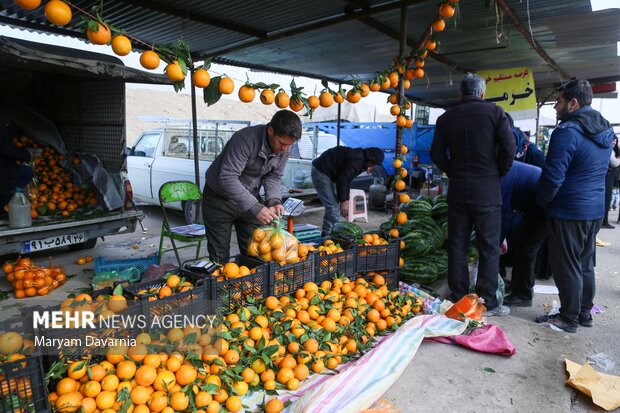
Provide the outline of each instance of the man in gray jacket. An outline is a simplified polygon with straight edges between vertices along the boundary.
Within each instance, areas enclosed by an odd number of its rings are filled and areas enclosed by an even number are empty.
[[[299,118],[293,111],[281,110],[276,113],[267,125],[250,126],[235,133],[218,156],[207,170],[202,203],[203,216],[207,232],[209,259],[224,264],[229,261],[231,231],[234,223],[240,251],[245,252],[250,236],[256,227],[269,223],[284,212],[281,196],[281,181],[292,145],[301,138],[302,126]],[[262,185],[264,189],[264,202],[259,194]]]

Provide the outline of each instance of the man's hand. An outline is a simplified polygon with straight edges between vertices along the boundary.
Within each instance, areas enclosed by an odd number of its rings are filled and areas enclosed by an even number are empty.
[[[260,211],[256,216],[256,217],[261,224],[267,224],[271,223],[274,219],[278,219],[278,215],[271,208],[263,207]]]
[[[347,218],[348,216],[349,205],[349,201],[344,201],[340,203],[340,213],[342,217]]]
[[[274,205],[268,208],[277,215],[284,215],[285,210],[284,209],[283,205],[279,204],[278,205]]]
[[[506,239],[504,239],[500,246],[500,255],[507,253],[508,249],[508,245]]]

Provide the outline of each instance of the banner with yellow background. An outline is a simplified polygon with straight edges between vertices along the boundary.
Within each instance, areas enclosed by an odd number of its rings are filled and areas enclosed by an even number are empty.
[[[536,117],[536,104],[535,87],[532,72],[529,67],[518,67],[514,68],[482,71],[476,72],[486,81],[486,87],[485,100],[495,103],[500,106],[516,120],[523,119],[531,119]]]

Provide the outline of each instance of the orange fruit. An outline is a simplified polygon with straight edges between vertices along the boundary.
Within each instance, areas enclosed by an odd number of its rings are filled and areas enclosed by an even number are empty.
[[[231,412],[237,412],[241,410],[242,408],[242,403],[239,397],[237,396],[230,396],[226,401],[225,405],[228,411]]]
[[[78,388],[78,383],[76,380],[66,377],[59,381],[56,387],[56,392],[59,396],[73,392]]]
[[[397,127],[405,127],[406,125],[407,118],[405,116],[401,115],[399,115],[396,120],[396,123]]]
[[[327,108],[333,105],[334,101],[334,97],[329,91],[325,91],[320,94],[319,99],[321,108],[322,107]]]
[[[308,98],[308,101],[310,109],[315,109],[319,107],[320,103],[320,101],[318,97],[313,95]]]
[[[264,89],[261,93],[259,97],[260,97],[260,101],[265,105],[269,105],[273,103],[275,98],[274,90],[270,89]]]
[[[283,402],[278,399],[279,398],[274,398],[267,402],[265,406],[265,413],[277,413],[281,412],[284,408]]]
[[[437,44],[435,40],[431,38],[427,40],[424,47],[429,50],[434,51],[437,45]]]
[[[244,85],[239,88],[238,95],[241,102],[248,103],[253,101],[255,97],[255,89],[247,85]]]
[[[149,401],[150,393],[148,389],[144,386],[138,385],[133,388],[130,393],[132,402],[136,405],[140,405],[145,404]]]
[[[185,74],[178,61],[173,61],[166,66],[165,71],[166,74],[169,79],[173,82],[183,81],[185,78]]]
[[[210,394],[205,391],[200,391],[196,394],[195,399],[195,404],[197,408],[204,408],[208,406],[212,401],[212,397],[211,394]]]
[[[153,51],[147,50],[141,54],[140,59],[140,64],[146,69],[153,70],[158,68],[160,63],[160,59],[158,54]],[[54,0],[52,1],[58,1]]]
[[[80,408],[83,397],[81,393],[76,391],[68,393],[59,396],[56,400],[55,404],[56,412],[61,413],[70,413],[77,412]]]
[[[339,104],[344,102],[344,98],[340,92],[337,92],[335,96],[334,97],[334,101]]]
[[[137,370],[136,364],[132,361],[128,360],[124,360],[119,363],[116,367],[116,374],[120,380],[132,380]]]
[[[295,112],[297,112],[303,109],[304,105],[303,101],[299,98],[295,97],[291,98],[289,104],[290,109],[294,111]],[[277,248],[273,246],[272,244],[272,248]]]
[[[403,204],[410,202],[410,196],[407,194],[404,193],[399,195],[399,202]]]
[[[70,365],[67,371],[69,377],[75,380],[79,380],[86,375],[87,371],[87,362],[85,361],[77,361],[79,362],[75,362]]]
[[[101,386],[99,382],[93,381],[87,381],[89,382],[85,383],[81,391],[84,396],[93,398],[97,396],[101,391]]]
[[[447,18],[451,18],[455,13],[455,8],[449,3],[444,3],[440,8],[439,13],[442,17]]]
[[[90,29],[91,28],[87,29],[87,36],[90,42],[97,45],[105,45],[110,43],[111,37],[111,32],[108,26],[104,24],[97,22],[98,28],[96,32]]]
[[[46,5],[44,11],[45,15],[50,22],[55,25],[59,26],[63,26],[69,23],[72,18],[72,14],[71,9],[64,1],[56,0],[50,0]]]
[[[234,83],[232,79],[228,77],[221,77],[218,88],[221,94],[230,94],[233,92],[234,88]]]
[[[153,381],[153,386],[156,390],[161,391],[167,391],[173,387],[176,383],[176,378],[175,374],[167,370],[163,370],[158,373],[154,382]]]
[[[421,68],[416,68],[414,72],[416,78],[422,78],[424,75],[424,70]]]
[[[395,182],[394,187],[396,191],[401,191],[405,189],[406,185],[404,181],[399,179]],[[405,215],[406,217],[406,214]]]
[[[117,55],[121,56],[125,56],[129,54],[132,50],[132,46],[130,40],[126,36],[122,35],[116,35],[112,40],[111,46],[113,50]]]
[[[108,409],[112,408],[116,400],[115,393],[111,391],[101,391],[97,396],[95,400],[96,400],[97,407],[102,410]]]
[[[275,97],[275,103],[278,108],[283,109],[287,107],[288,107],[290,100],[288,95],[284,91],[280,91]]]
[[[433,22],[432,27],[434,31],[439,32],[443,31],[445,28],[445,21],[442,19],[438,19]]]
[[[370,88],[368,84],[364,83],[360,85],[361,93],[361,97],[367,97],[370,92]]]
[[[222,273],[228,278],[235,278],[239,276],[239,267],[236,263],[232,262],[228,262],[230,263],[225,264],[223,268],[222,269]]]
[[[90,367],[92,380],[99,382],[104,378],[107,373],[105,369],[100,365],[94,365]]]
[[[8,332],[0,336],[0,355],[8,355],[16,352],[20,350],[23,344],[23,337],[16,332]]]
[[[293,369],[294,377],[300,381],[302,381],[306,379],[309,375],[309,368],[304,364],[297,364]]]
[[[188,384],[192,383],[196,380],[197,376],[197,372],[195,368],[189,365],[182,365],[179,370],[176,371],[175,375],[177,384],[184,386]]]
[[[390,114],[394,116],[396,116],[400,115],[401,111],[401,107],[397,105],[393,105],[390,109]]]
[[[119,383],[119,379],[117,375],[112,374],[110,375],[105,376],[101,382],[102,389],[105,391],[115,391],[118,387]]]
[[[137,384],[143,386],[149,386],[153,384],[157,376],[157,372],[155,368],[147,365],[144,365],[137,369],[134,377]]]
[[[200,88],[204,88],[208,87],[209,84],[211,79],[209,74],[208,71],[203,68],[200,68],[193,72],[192,79],[193,85]]]
[[[41,2],[40,0],[15,0],[15,4],[27,10],[33,10],[40,6]]]
[[[347,92],[347,101],[350,103],[356,103],[360,101],[362,96],[361,95],[360,93],[352,89]]]
[[[239,353],[235,350],[230,349],[226,352],[224,356],[224,360],[228,366],[229,365],[236,364],[239,360]]]

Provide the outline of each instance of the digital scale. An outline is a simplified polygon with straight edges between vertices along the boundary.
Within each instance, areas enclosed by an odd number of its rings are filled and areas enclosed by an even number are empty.
[[[287,231],[292,234],[302,243],[308,243],[320,240],[321,236],[321,232],[316,225],[308,224],[303,224],[293,225],[293,217],[301,215],[306,209],[302,200],[294,198],[288,198],[283,205],[285,211],[284,215],[288,217],[287,222]]]
[[[209,260],[199,260],[186,264],[185,267],[189,271],[202,274],[209,275],[217,268],[216,264]]]

